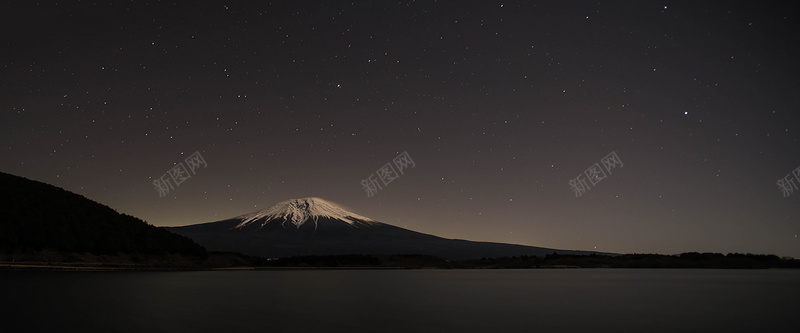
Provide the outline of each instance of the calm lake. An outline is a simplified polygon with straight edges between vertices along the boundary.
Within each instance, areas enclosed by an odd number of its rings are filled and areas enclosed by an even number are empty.
[[[3,332],[350,332],[747,332],[800,332],[800,270],[598,269],[539,269],[535,270],[350,270],[191,272],[0,272],[0,326]]]

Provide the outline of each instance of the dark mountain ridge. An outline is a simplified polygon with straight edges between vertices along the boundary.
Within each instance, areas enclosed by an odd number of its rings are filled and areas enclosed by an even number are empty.
[[[51,185],[0,172],[0,253],[15,254],[33,253],[47,249],[66,253],[89,253],[95,255],[109,255],[130,254],[157,255],[178,254],[197,257],[207,256],[205,249],[190,239],[151,225],[130,215],[121,214],[110,208],[79,195]]]

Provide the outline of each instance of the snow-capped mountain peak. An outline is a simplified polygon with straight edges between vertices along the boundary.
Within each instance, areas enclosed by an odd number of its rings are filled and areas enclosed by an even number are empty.
[[[274,219],[282,219],[291,223],[298,228],[307,221],[312,220],[316,223],[319,218],[329,218],[343,221],[351,225],[355,224],[357,220],[364,222],[375,222],[374,220],[348,211],[331,202],[315,197],[310,197],[306,198],[290,199],[279,203],[269,208],[240,216],[236,218],[243,220],[234,228],[241,228],[254,222],[259,221],[263,221],[261,225],[262,227],[268,222]]]

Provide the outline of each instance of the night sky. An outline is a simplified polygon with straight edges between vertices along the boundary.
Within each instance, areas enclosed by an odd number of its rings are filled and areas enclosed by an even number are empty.
[[[800,166],[800,17],[793,1],[589,1],[401,1],[154,2],[51,2],[7,1],[0,5],[0,150],[0,171],[59,186],[161,227],[216,221],[265,208],[285,199],[317,196],[376,220],[443,237],[623,253],[738,252],[800,257],[800,190],[784,194],[776,183]],[[162,197],[152,183],[197,151],[207,163]],[[370,196],[361,183],[405,151],[415,164]],[[606,179],[581,177],[589,188],[578,196],[569,183],[613,151],[624,165],[605,170]]]

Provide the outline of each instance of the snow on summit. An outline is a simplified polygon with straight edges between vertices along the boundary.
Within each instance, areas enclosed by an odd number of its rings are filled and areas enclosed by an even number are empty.
[[[372,219],[347,211],[335,204],[320,198],[311,197],[307,198],[292,199],[280,202],[269,208],[240,216],[236,218],[243,220],[234,228],[240,228],[259,220],[263,220],[262,227],[268,222],[274,219],[283,219],[290,222],[298,228],[308,220],[312,220],[316,223],[320,217],[340,220],[352,225],[358,220],[368,222],[375,222]]]

